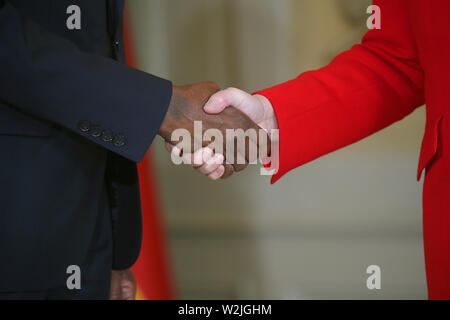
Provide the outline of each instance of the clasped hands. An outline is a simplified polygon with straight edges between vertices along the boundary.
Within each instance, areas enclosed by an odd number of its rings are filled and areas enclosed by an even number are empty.
[[[252,95],[235,88],[229,88],[221,91],[218,85],[213,82],[204,82],[198,84],[183,86],[174,86],[172,98],[165,117],[158,134],[166,141],[166,148],[172,155],[180,158],[183,163],[191,164],[195,169],[213,180],[230,177],[233,173],[244,170],[249,163],[255,163],[259,158],[263,161],[270,156],[271,145],[270,134],[273,129],[278,129],[273,109],[270,103],[263,95]]]

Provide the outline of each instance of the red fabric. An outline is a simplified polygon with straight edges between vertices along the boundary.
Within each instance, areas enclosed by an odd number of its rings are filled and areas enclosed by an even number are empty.
[[[173,288],[169,268],[168,260],[165,243],[165,235],[163,231],[160,216],[161,211],[159,207],[159,197],[154,184],[155,178],[152,171],[152,164],[150,152],[148,153],[142,162],[138,165],[141,190],[143,222],[143,238],[140,256],[132,269],[137,281],[138,289],[141,294],[138,298],[148,300],[168,300],[174,298]]]
[[[450,33],[448,27],[448,13],[450,9],[450,0],[377,0],[373,3],[381,8],[381,30],[369,30],[363,39],[362,43],[339,55],[325,68],[305,73],[293,80],[259,92],[270,100],[273,105],[280,129],[279,170],[271,182],[276,181],[289,171],[314,159],[355,142],[405,117],[426,101],[427,105],[426,132],[423,141],[417,176],[419,178],[424,168],[427,168],[424,189],[424,239],[429,299],[450,299],[450,116]]]
[[[142,213],[143,233],[142,245],[140,255],[137,261],[132,268],[137,283],[138,299],[151,300],[166,300],[173,299],[173,288],[169,269],[169,265],[164,240],[165,238],[160,217],[161,213],[161,209],[159,201],[159,197],[155,183],[156,180],[152,170],[153,166],[152,160],[150,152],[148,152],[141,163],[138,164],[141,198]],[[125,46],[127,54],[127,64],[131,66],[136,66],[132,49],[130,33],[129,34],[127,20],[125,14],[124,36]]]

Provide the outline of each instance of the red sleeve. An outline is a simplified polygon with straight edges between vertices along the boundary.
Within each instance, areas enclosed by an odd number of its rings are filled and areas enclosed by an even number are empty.
[[[381,8],[381,30],[371,30],[364,36],[362,43],[339,55],[327,66],[321,69],[304,73],[295,79],[268,89],[255,93],[266,96],[273,105],[279,126],[279,170],[272,180],[272,184],[289,171],[319,157],[360,140],[403,118],[424,103],[424,75],[418,59],[418,53],[411,33],[407,0],[375,0],[374,4]]]

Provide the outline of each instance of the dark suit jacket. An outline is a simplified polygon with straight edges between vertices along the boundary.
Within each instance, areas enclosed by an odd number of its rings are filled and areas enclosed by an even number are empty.
[[[136,163],[142,159],[159,129],[170,100],[172,87],[170,82],[125,66],[122,39],[122,16],[124,0],[0,0],[0,266],[0,291],[31,290],[48,288],[65,283],[67,266],[80,263],[86,256],[94,231],[95,220],[99,210],[111,210],[113,221],[113,268],[122,270],[132,265],[138,256],[141,238],[141,215]],[[66,23],[68,17],[67,8],[75,4],[81,8],[81,29],[69,30]]]

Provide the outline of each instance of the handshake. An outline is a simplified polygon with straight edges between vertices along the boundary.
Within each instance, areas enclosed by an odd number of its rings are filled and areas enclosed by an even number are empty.
[[[191,165],[197,170],[213,180],[228,178],[235,172],[243,171],[249,164],[256,164],[259,158],[261,163],[267,166],[270,161],[274,166],[274,141],[278,139],[276,118],[272,106],[266,97],[259,95],[251,95],[238,89],[230,88],[221,91],[217,84],[212,82],[205,82],[197,84],[184,86],[174,86],[171,101],[164,120],[158,133],[166,142],[166,148],[172,155],[172,160],[178,164],[182,163]]]

